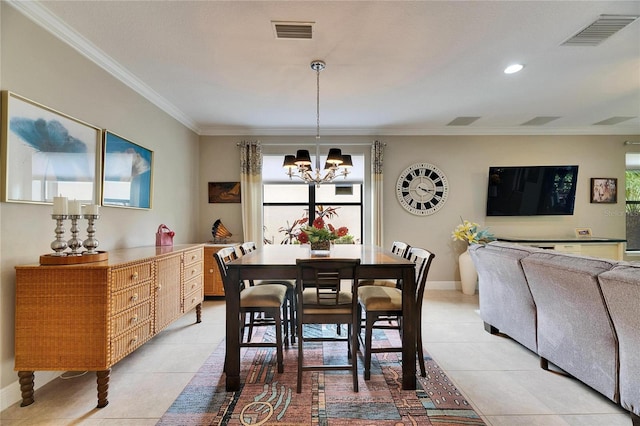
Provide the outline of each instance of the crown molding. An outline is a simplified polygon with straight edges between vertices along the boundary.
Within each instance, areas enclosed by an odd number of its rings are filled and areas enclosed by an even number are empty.
[[[10,5],[31,20],[55,36],[106,71],[117,79],[178,121],[196,133],[200,133],[197,124],[174,105],[164,98],[108,55],[67,25],[53,14],[38,1],[4,0]]]

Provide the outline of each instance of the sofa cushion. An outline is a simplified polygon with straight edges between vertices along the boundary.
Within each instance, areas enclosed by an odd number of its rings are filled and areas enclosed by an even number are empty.
[[[640,376],[640,263],[635,263],[620,262],[616,267],[598,276],[606,304],[612,319],[619,343],[619,374],[620,404],[626,409],[640,416],[640,387],[638,383]]]
[[[618,398],[617,370],[618,366],[617,341],[598,281],[598,275],[611,269],[616,262],[582,256],[549,251],[532,254],[521,260],[537,308],[538,340],[538,351],[540,355],[609,398],[617,402]]]
[[[536,312],[535,305],[527,283],[520,263],[521,259],[542,250],[537,248],[521,245],[496,241],[485,245],[474,245],[470,247],[469,252],[478,272],[479,288],[480,315],[484,322],[496,328],[533,351],[537,351],[536,326]]]

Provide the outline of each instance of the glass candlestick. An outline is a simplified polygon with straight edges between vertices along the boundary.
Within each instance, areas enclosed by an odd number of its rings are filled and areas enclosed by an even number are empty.
[[[67,215],[57,214],[52,214],[52,218],[56,221],[56,226],[55,230],[56,238],[50,245],[54,252],[51,256],[65,256],[66,254],[62,252],[67,248],[67,243],[64,238],[65,230],[63,221],[67,218]]]
[[[83,247],[83,242],[77,238],[79,230],[77,224],[78,220],[84,216],[75,214],[68,215],[71,221],[71,226],[70,230],[72,238],[67,242],[68,246],[71,250],[70,255],[76,256],[81,255],[79,249]]]
[[[84,240],[83,245],[87,250],[82,255],[88,255],[97,254],[96,248],[98,247],[99,241],[95,237],[96,228],[95,227],[95,222],[99,217],[99,215],[89,214],[84,215],[88,222],[87,233],[88,238]]]

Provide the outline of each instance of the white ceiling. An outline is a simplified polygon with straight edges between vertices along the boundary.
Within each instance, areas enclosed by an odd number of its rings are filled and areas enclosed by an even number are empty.
[[[320,75],[320,123],[322,135],[521,134],[640,134],[640,19],[594,47],[567,47],[560,44],[603,14],[640,15],[640,1],[98,1],[53,1],[25,2],[7,1],[60,37],[199,134],[208,135],[263,135],[316,134],[316,76],[309,63],[315,59],[325,60],[327,67]],[[313,40],[276,40],[272,26],[273,20],[315,22]],[[527,65],[519,74],[506,75],[501,71],[514,61]],[[446,126],[457,117],[482,117],[468,126]],[[561,117],[541,126],[521,125],[533,118]],[[614,125],[593,124],[612,117],[636,117]]]

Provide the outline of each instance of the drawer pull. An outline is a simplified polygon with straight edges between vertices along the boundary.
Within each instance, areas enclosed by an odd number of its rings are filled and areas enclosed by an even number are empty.
[[[138,316],[137,314],[133,316],[130,321],[132,323],[136,323],[138,320]]]
[[[160,291],[162,287],[162,285],[158,285],[156,288],[157,291]]]
[[[213,269],[209,269],[209,273],[213,273],[215,271]]]
[[[139,275],[137,271],[136,271],[131,275],[131,279],[133,280],[137,280]]]
[[[135,344],[138,340],[138,336],[135,336],[131,339],[130,344],[133,344],[131,345]]]
[[[198,257],[196,255],[192,255],[191,260],[194,260]]]
[[[131,301],[135,301],[133,302],[137,301],[138,297],[138,294],[136,293],[134,293],[131,298]]]

